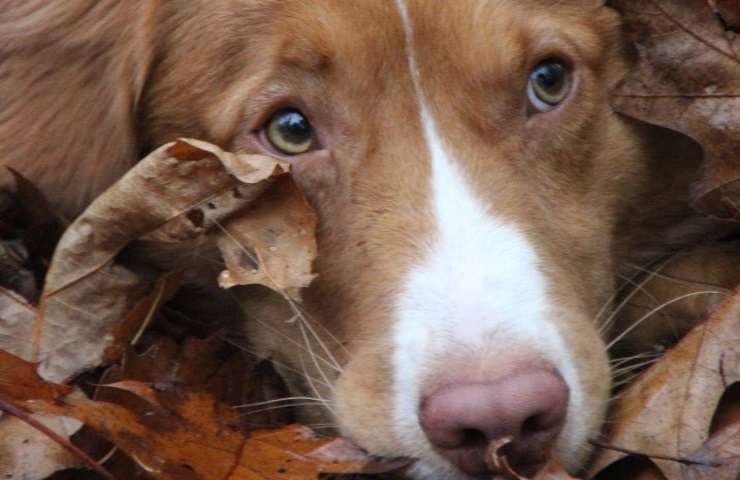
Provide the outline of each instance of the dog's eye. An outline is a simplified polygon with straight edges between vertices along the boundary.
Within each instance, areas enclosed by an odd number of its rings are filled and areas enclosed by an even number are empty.
[[[314,134],[313,129],[309,121],[300,111],[291,108],[281,110],[274,114],[267,124],[266,131],[266,137],[272,146],[280,152],[287,155],[296,155],[304,153],[310,150],[314,142]]]
[[[552,109],[566,98],[570,89],[570,79],[568,71],[565,65],[561,62],[557,60],[547,60],[537,65],[530,75],[528,86],[528,97],[534,107],[541,111],[548,111]]]

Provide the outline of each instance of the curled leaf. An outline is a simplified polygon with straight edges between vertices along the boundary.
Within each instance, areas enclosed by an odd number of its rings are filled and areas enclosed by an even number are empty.
[[[300,289],[309,285],[315,276],[312,272],[312,263],[317,253],[314,234],[317,223],[317,217],[293,182],[289,177],[281,177],[254,205],[251,209],[231,220],[226,225],[218,243],[228,268],[219,276],[219,283],[224,289],[236,285],[260,284],[277,291],[283,291],[296,300],[300,300]]]
[[[110,362],[122,352],[150,315],[143,314],[169,297],[175,289],[158,287],[150,294],[150,285],[132,269],[117,262],[117,256],[135,240],[144,239],[139,249],[151,249],[153,258],[187,258],[187,262],[174,261],[182,269],[197,269],[198,261],[191,253],[196,244],[216,243],[210,234],[222,235],[228,231],[229,238],[259,253],[265,284],[290,291],[306,285],[312,277],[310,271],[315,248],[313,235],[315,224],[295,216],[297,211],[265,212],[272,209],[261,197],[269,197],[275,205],[291,208],[297,205],[308,211],[305,218],[313,216],[287,174],[289,165],[266,156],[225,152],[217,146],[196,140],[180,139],[154,151],[99,197],[69,227],[60,241],[48,272],[33,336],[35,358],[41,359],[40,371],[46,379],[65,380],[86,369]],[[240,263],[231,259],[232,285],[238,282]],[[291,243],[295,229],[302,230],[301,243]],[[301,224],[294,228],[281,215],[294,219]],[[299,260],[293,261],[291,249],[300,250]],[[238,224],[227,224],[232,217],[238,219]],[[287,199],[278,198],[284,193],[292,196]],[[252,209],[255,213],[254,221],[249,220]],[[270,238],[279,239],[278,243],[269,243]]]

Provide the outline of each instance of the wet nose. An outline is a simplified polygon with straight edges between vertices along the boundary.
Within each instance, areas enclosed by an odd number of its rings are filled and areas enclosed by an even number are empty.
[[[494,442],[500,443],[504,439],[512,439],[500,450],[515,471],[524,476],[533,476],[545,465],[549,452],[565,421],[569,392],[567,385],[557,373],[548,369],[531,369],[509,375],[489,383],[455,383],[449,384],[423,397],[420,410],[420,424],[430,442],[439,453],[466,474],[474,476],[491,475],[486,463],[486,449]]]

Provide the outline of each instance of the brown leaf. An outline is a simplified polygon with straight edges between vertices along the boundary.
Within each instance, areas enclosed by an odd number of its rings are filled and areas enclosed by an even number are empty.
[[[180,345],[165,337],[159,339],[143,353],[138,353],[131,349],[124,354],[121,364],[110,367],[102,377],[94,398],[127,406],[132,406],[130,395],[122,395],[120,389],[104,387],[113,383],[132,380],[154,384],[178,383],[189,391],[207,392],[217,400],[235,406],[259,404],[264,401],[287,397],[289,393],[280,376],[272,367],[269,361],[251,362],[235,347],[225,341],[221,332],[204,339],[188,338]],[[253,410],[240,410],[243,426],[251,430],[257,428],[273,428],[291,423],[293,419],[292,410],[287,408],[267,409],[257,407]]]
[[[740,477],[740,423],[726,427],[715,433],[699,451],[691,455],[690,459],[697,462],[686,467],[686,479],[696,480],[734,479]],[[711,464],[718,464],[717,467]]]
[[[694,192],[695,205],[703,211],[719,217],[740,219],[740,36],[726,30],[705,0],[613,0],[610,4],[622,13],[627,37],[637,50],[637,63],[614,93],[613,105],[619,111],[644,121],[683,132],[698,141],[705,150],[705,165],[703,179]]]
[[[144,385],[134,386],[134,382],[127,382],[126,389],[140,393],[148,389],[149,408],[143,411],[134,411],[114,404],[83,399],[70,399],[64,403],[36,402],[27,405],[35,411],[74,417],[95,428],[129,454],[156,478],[168,479],[239,480],[263,480],[275,478],[276,473],[283,479],[309,480],[323,473],[378,473],[395,469],[406,463],[377,461],[342,439],[318,439],[306,427],[294,426],[281,430],[257,431],[245,435],[240,431],[238,414],[231,408],[217,402],[208,394],[181,391],[176,388],[151,389]],[[152,405],[151,398],[156,398],[158,405]]]
[[[0,478],[16,478],[28,480],[42,479],[61,469],[81,466],[79,459],[71,454],[53,439],[17,418],[4,414],[0,419]],[[17,402],[33,399],[42,399],[53,402],[73,392],[73,387],[48,383],[42,380],[36,372],[36,364],[24,360],[0,349],[0,399],[10,400]],[[80,428],[79,422],[61,417],[45,415],[35,415],[36,420],[66,439]]]
[[[24,298],[14,292],[0,287],[0,349],[28,360],[32,358],[33,349],[32,341],[37,309]]]
[[[147,302],[147,284],[131,270],[115,262],[117,255],[134,240],[143,237],[160,245],[194,240],[201,241],[207,232],[248,207],[270,187],[275,177],[286,174],[288,166],[269,157],[225,152],[213,145],[193,140],[182,139],[161,147],[140,162],[115,184],[93,202],[83,214],[69,227],[60,241],[47,276],[36,328],[37,358],[43,358],[39,370],[46,379],[65,380],[84,370],[107,362],[124,348],[128,339],[114,331],[131,311],[142,310],[141,302]],[[138,331],[138,326],[130,324],[122,330],[128,334]],[[306,232],[306,242],[314,242],[312,230]],[[297,271],[301,286],[304,282],[305,272]],[[269,250],[265,255],[264,264],[271,265]],[[288,289],[294,284],[286,280]]]
[[[295,300],[300,300],[300,288],[308,286],[315,276],[312,272],[312,264],[317,252],[314,233],[317,223],[317,216],[309,206],[291,178],[282,177],[258,200],[250,210],[227,223],[218,243],[228,268],[219,276],[219,284],[225,288],[240,285],[260,284],[277,291],[284,292]]]
[[[134,380],[147,383],[176,383],[184,385],[191,391],[203,391],[217,394],[218,392],[209,388],[222,366],[228,364],[233,367],[232,357],[238,355],[241,364],[248,368],[248,362],[224,341],[220,332],[205,339],[189,337],[180,345],[166,337],[159,338],[141,354],[131,349],[125,352],[120,365],[115,365],[108,369],[100,381],[104,384],[128,380]],[[246,376],[239,378],[241,373],[246,373],[246,368],[232,368],[230,374],[234,376],[236,381],[245,382]]]
[[[72,386],[48,383],[41,379],[37,373],[37,365],[0,349],[0,396],[16,401],[32,399],[40,399],[52,401],[59,399],[73,392]]]
[[[120,321],[112,326],[110,333],[112,337],[108,348],[103,354],[104,365],[118,360],[130,344],[135,344],[141,334],[151,322],[155,313],[166,301],[172,297],[180,285],[182,279],[176,274],[165,274],[159,278],[151,292],[139,300],[133,307]]]
[[[740,291],[736,291],[734,295],[717,308],[709,320],[695,327],[686,337],[623,392],[615,407],[612,420],[613,427],[609,444],[650,457],[668,478],[685,478],[694,463],[693,453],[701,450],[708,438],[714,412],[726,388],[734,382],[740,381]],[[623,451],[609,449],[603,451],[593,467],[594,473],[627,454]]]

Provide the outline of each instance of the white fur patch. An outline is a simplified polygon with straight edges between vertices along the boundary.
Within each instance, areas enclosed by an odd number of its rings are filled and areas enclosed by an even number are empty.
[[[431,239],[425,262],[411,271],[401,291],[396,310],[394,367],[395,375],[395,423],[397,439],[409,450],[402,454],[421,458],[416,467],[416,478],[465,478],[434,452],[419,425],[418,410],[425,366],[449,352],[486,352],[504,357],[512,345],[525,345],[557,367],[570,388],[570,399],[565,429],[562,435],[561,453],[574,453],[585,440],[584,426],[578,415],[583,402],[583,391],[571,356],[556,328],[547,319],[554,311],[548,303],[546,280],[540,270],[538,257],[531,243],[517,227],[494,217],[476,197],[438,130],[425,99],[413,50],[413,31],[404,0],[395,0],[406,29],[406,44],[409,66],[419,101],[420,116],[432,166],[430,211],[435,215],[436,237]]]

